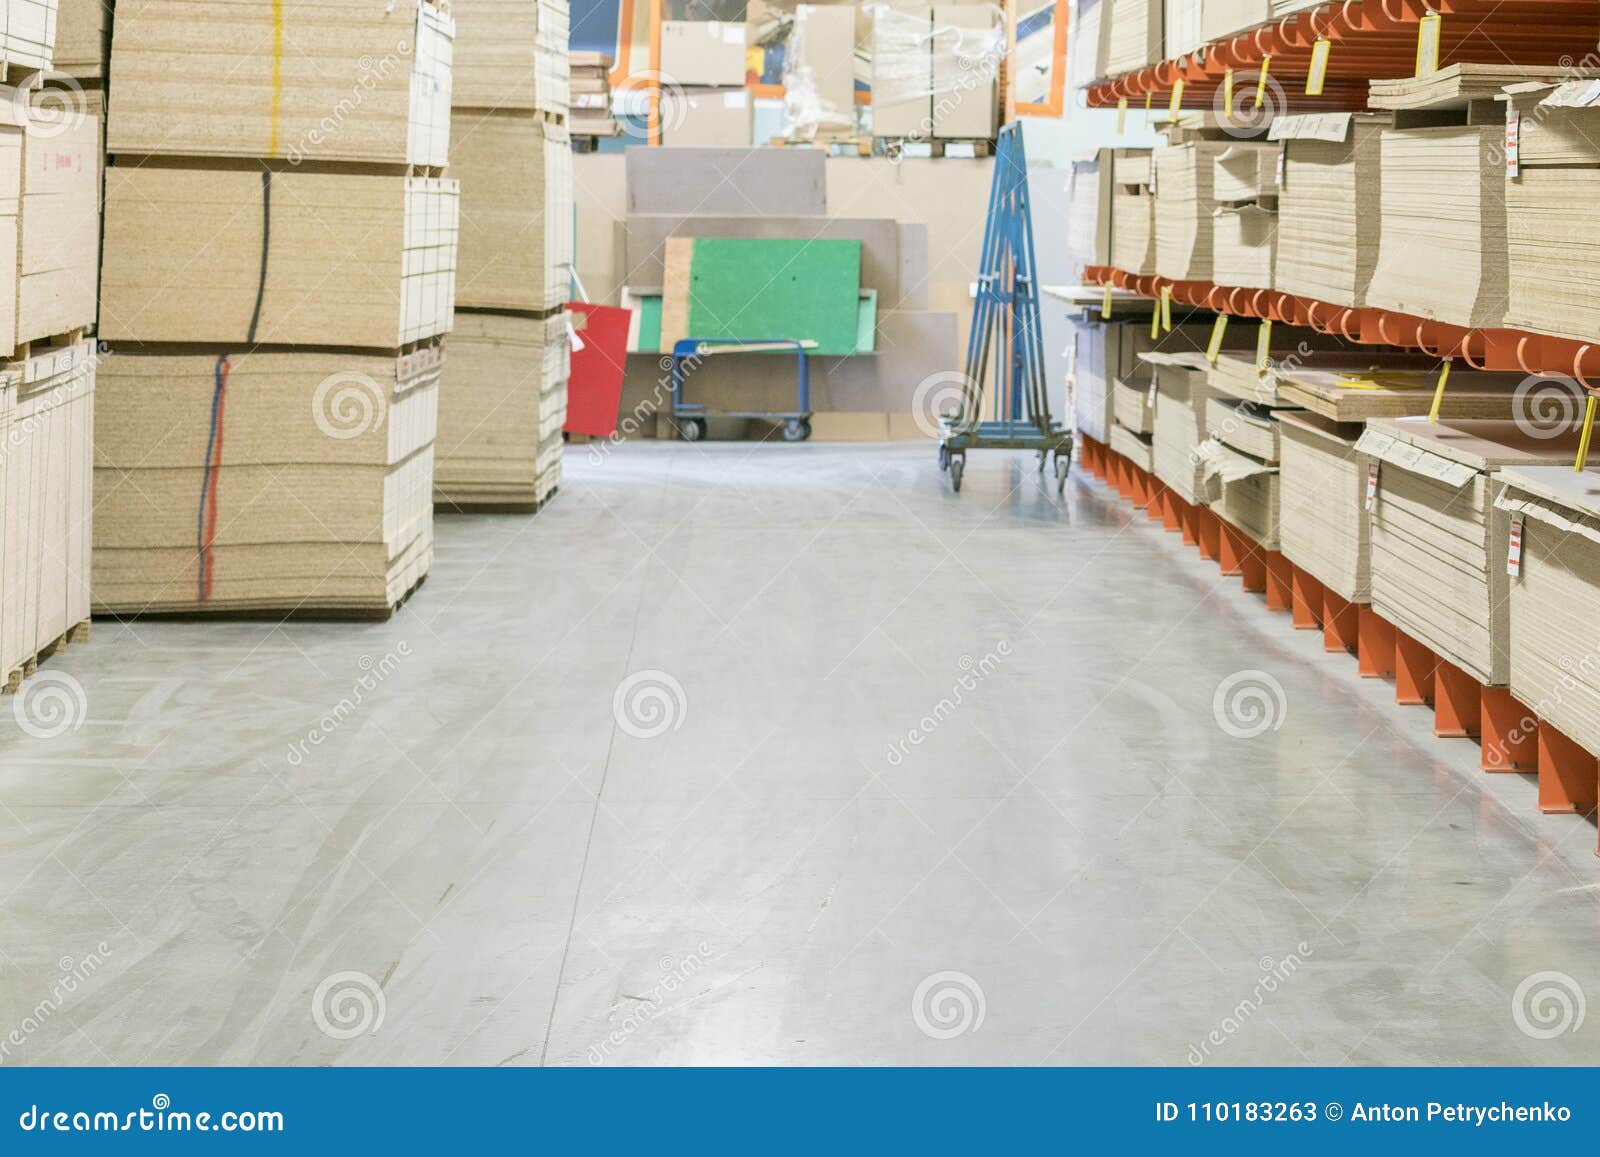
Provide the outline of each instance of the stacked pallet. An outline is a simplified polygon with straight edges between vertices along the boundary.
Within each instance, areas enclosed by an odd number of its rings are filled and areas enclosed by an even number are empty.
[[[110,614],[222,612],[387,617],[427,574],[432,552],[431,488],[441,340],[452,324],[459,186],[442,176],[449,148],[452,19],[431,0],[385,9],[345,0],[290,11],[266,0],[199,8],[182,0],[150,0],[118,11],[109,62],[116,98],[109,124],[101,326],[116,353],[101,364],[96,452],[95,608]]]
[[[14,88],[3,89],[5,115],[0,120],[0,250],[11,273],[0,285],[0,524],[0,685],[13,691],[40,660],[66,643],[87,637],[90,584],[93,398],[97,357],[90,335],[95,321],[99,223],[100,123],[94,105],[38,86],[53,57],[55,4],[9,4],[0,57]]]
[[[612,98],[609,77],[613,62],[611,55],[595,52],[573,52],[571,56],[570,101],[570,129],[575,149],[583,140],[591,151],[597,138],[618,136],[619,127],[612,114]]]
[[[568,298],[574,253],[572,167],[568,128],[568,68],[565,56],[565,4],[544,0],[536,4],[492,3],[464,6],[458,20],[452,173],[463,185],[456,333],[451,342],[451,365],[441,399],[434,500],[441,509],[533,511],[549,499],[559,484],[570,352],[563,307]],[[549,41],[553,27],[563,29],[559,62]]]

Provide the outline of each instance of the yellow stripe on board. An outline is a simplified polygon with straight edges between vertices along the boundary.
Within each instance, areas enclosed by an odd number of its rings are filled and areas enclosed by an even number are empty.
[[[280,136],[280,117],[282,86],[283,24],[283,0],[273,0],[272,7],[273,38],[272,55],[270,121],[268,155],[275,158],[279,156]]]

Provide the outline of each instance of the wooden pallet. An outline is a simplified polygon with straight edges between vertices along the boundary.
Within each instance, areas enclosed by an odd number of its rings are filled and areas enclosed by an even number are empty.
[[[993,156],[994,142],[988,139],[919,139],[880,137],[874,138],[884,154],[893,157],[929,157],[936,158],[965,156],[970,148],[971,157],[979,158]]]
[[[561,489],[557,485],[542,500],[525,502],[494,500],[490,499],[481,501],[466,499],[455,500],[435,497],[435,513],[451,514],[526,515],[539,513],[557,497]]]
[[[91,630],[90,620],[85,620],[68,629],[66,633],[49,643],[35,655],[26,660],[22,666],[11,673],[0,690],[0,694],[13,695],[17,693],[26,679],[36,674],[39,663],[51,657],[71,644],[81,644],[89,641]]]

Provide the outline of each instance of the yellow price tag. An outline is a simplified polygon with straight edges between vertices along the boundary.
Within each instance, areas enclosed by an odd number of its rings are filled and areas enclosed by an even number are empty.
[[[1229,118],[1233,117],[1234,97],[1234,72],[1233,68],[1226,68],[1224,75],[1224,115]]]
[[[1438,72],[1439,64],[1440,43],[1442,32],[1442,15],[1435,13],[1430,13],[1423,16],[1419,22],[1415,69],[1415,76],[1422,77]]]
[[[1117,104],[1117,109],[1116,132],[1118,136],[1125,134],[1126,124],[1126,117],[1128,109],[1128,101],[1126,97],[1119,97]]]
[[[1256,356],[1256,366],[1258,374],[1266,375],[1270,364],[1270,349],[1272,321],[1265,318],[1261,323],[1258,333]]]
[[[1581,472],[1585,467],[1590,445],[1591,437],[1596,416],[1597,401],[1600,401],[1595,394],[1589,393],[1587,399],[1584,423],[1574,467],[1574,472]]]
[[[1442,365],[1438,377],[1432,402],[1429,413],[1429,425],[1437,424],[1442,402],[1452,363],[1448,358]]]
[[[1153,340],[1159,339],[1160,331],[1161,314],[1158,306],[1153,310],[1149,337]]]
[[[1160,297],[1160,308],[1162,327],[1165,332],[1170,332],[1172,328],[1171,310],[1172,286],[1164,284],[1161,288]]]
[[[1331,50],[1331,42],[1325,38],[1318,38],[1313,46],[1305,89],[1306,95],[1319,96],[1323,94],[1326,76]]]
[[[1271,55],[1264,55],[1261,63],[1254,100],[1254,108],[1259,109],[1264,105],[1268,81]]]
[[[1170,99],[1168,111],[1168,119],[1172,121],[1178,120],[1184,89],[1185,81],[1181,77],[1176,80]]]
[[[1206,357],[1209,362],[1214,364],[1218,361],[1229,318],[1227,314],[1218,314],[1215,320],[1206,351]]]
[[[1100,315],[1103,320],[1108,320],[1112,317],[1113,299],[1113,287],[1109,283],[1104,286],[1103,295],[1100,308]]]

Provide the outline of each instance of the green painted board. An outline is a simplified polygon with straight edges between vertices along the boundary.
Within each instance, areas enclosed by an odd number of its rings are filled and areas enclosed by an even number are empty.
[[[635,297],[638,307],[637,344],[628,352],[649,353],[660,353],[662,298],[658,295],[643,295]],[[857,317],[857,345],[853,353],[862,354],[875,352],[875,337],[877,318],[878,290],[863,290],[858,300]]]
[[[859,240],[819,239],[695,238],[688,273],[687,337],[814,340],[818,355],[849,355],[858,349],[861,248]]]

